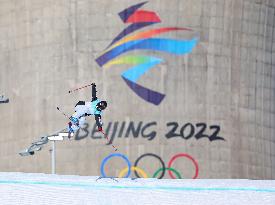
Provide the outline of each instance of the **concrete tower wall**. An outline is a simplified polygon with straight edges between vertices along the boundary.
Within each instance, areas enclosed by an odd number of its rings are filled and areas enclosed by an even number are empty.
[[[0,104],[1,121],[0,126],[0,171],[44,172],[49,174],[51,167],[50,146],[44,146],[41,151],[30,157],[20,157],[18,152],[29,146],[31,142],[46,134],[50,134],[65,127],[68,120],[56,110],[57,105],[70,116],[78,100],[91,100],[91,89],[85,89],[68,95],[69,90],[95,82],[97,86],[99,99],[107,99],[108,107],[103,115],[104,129],[120,153],[128,157],[133,166],[138,158],[145,154],[137,164],[150,178],[162,166],[150,153],[158,155],[168,167],[170,161],[172,167],[184,178],[240,178],[275,179],[275,106],[274,29],[275,1],[233,0],[159,0],[149,1],[138,9],[151,12],[139,14],[145,18],[154,14],[162,21],[137,30],[128,36],[144,31],[166,27],[177,27],[193,29],[172,31],[155,35],[150,38],[178,40],[178,44],[169,47],[171,52],[159,52],[165,47],[163,42],[156,40],[153,48],[144,50],[138,48],[138,44],[131,46],[132,50],[126,52],[127,44],[121,47],[124,53],[112,59],[132,55],[149,57],[151,64],[156,58],[160,61],[138,79],[137,73],[133,72],[127,77],[137,78],[135,88],[139,87],[138,92],[143,90],[140,86],[147,88],[147,95],[143,99],[134,92],[122,78],[125,71],[141,64],[129,65],[125,59],[110,66],[100,66],[96,61],[120,32],[132,23],[123,22],[117,13],[143,1],[115,0],[0,0],[0,94],[4,94],[11,100],[6,104]],[[85,128],[75,136],[74,140],[56,143],[56,172],[61,174],[102,175],[100,168],[105,157],[112,153],[113,149],[96,129],[93,117],[89,117]],[[106,162],[104,169],[107,176],[118,176],[126,165],[123,159],[115,157]],[[166,96],[156,105],[147,101],[156,99],[148,89],[155,91]],[[187,44],[180,49],[181,42],[198,39],[190,50]],[[132,20],[141,21],[141,17],[135,16]],[[181,50],[188,49],[183,53],[172,53]],[[181,159],[176,157],[179,153],[183,154]],[[167,171],[164,177],[171,177]],[[145,173],[139,171],[140,176]]]

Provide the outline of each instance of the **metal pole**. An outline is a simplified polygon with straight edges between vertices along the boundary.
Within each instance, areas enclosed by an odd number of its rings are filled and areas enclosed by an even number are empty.
[[[56,159],[55,146],[55,142],[53,139],[52,144],[52,151],[51,155],[52,161],[51,159],[52,163],[52,174],[55,174],[55,165],[56,161],[55,157]]]

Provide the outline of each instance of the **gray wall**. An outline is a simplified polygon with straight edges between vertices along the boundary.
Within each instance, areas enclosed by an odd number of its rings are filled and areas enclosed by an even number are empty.
[[[199,36],[199,43],[190,54],[182,55],[173,55],[152,51],[135,51],[136,55],[144,53],[163,58],[165,61],[144,75],[140,81],[142,85],[166,94],[161,104],[157,106],[146,102],[129,89],[120,76],[128,65],[116,65],[109,68],[100,68],[95,60],[118,33],[126,27],[117,14],[124,9],[141,1],[117,0],[0,0],[0,94],[4,93],[11,101],[7,104],[0,104],[1,128],[0,141],[0,171],[37,172],[51,173],[50,145],[45,147],[32,157],[19,157],[18,152],[29,146],[31,142],[45,134],[49,134],[66,126],[67,119],[55,109],[59,105],[67,114],[72,114],[74,106],[79,100],[90,100],[91,94],[89,88],[69,95],[67,91],[93,82],[97,84],[99,97],[108,101],[108,109],[104,112],[103,121],[105,130],[110,123],[118,122],[118,127],[126,123],[120,138],[115,137],[113,142],[120,152],[128,157],[133,164],[138,157],[146,153],[153,153],[159,155],[168,167],[169,160],[176,154],[185,153],[191,156],[197,161],[199,168],[199,178],[238,178],[275,179],[275,103],[274,30],[275,1],[233,0],[151,0],[141,8],[156,12],[163,22],[153,28],[173,26],[192,28],[194,35]],[[89,135],[84,131],[80,132],[77,139],[57,143],[57,174],[100,175],[100,166],[103,159],[113,152],[112,146],[105,145],[106,141],[99,133],[92,133],[94,122],[93,118],[88,118]],[[173,163],[173,167],[185,178],[192,178],[195,170],[193,164],[186,158],[180,158]],[[157,123],[143,131],[145,135],[155,130],[156,136],[150,141],[140,132],[136,138],[132,135],[124,136],[131,121],[136,126],[142,121],[142,128],[151,122]],[[167,138],[166,134],[172,129],[171,122],[178,123],[177,134],[186,123],[190,123],[184,131],[185,137],[190,131],[190,127],[194,126],[194,134],[189,140],[179,137]],[[125,166],[125,162],[118,158],[109,160],[105,168],[106,174],[116,176]],[[206,127],[204,134],[211,135],[215,130],[212,126],[220,126],[219,136],[225,139],[211,141],[207,138],[196,139],[194,135],[202,129],[197,123],[204,123]],[[159,163],[154,159],[147,157],[140,161],[139,165],[150,177],[159,167]],[[190,38],[183,32],[171,32],[160,36],[177,39]],[[112,126],[109,131],[109,135],[116,129]],[[170,178],[167,172],[165,177]]]

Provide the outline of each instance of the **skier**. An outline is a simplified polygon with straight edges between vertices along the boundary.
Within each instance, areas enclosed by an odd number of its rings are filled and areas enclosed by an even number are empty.
[[[82,128],[85,122],[86,118],[86,116],[94,115],[95,117],[96,124],[98,128],[98,131],[102,131],[102,126],[103,124],[101,120],[101,116],[102,112],[107,106],[107,102],[99,100],[96,95],[96,86],[93,82],[92,87],[92,100],[87,102],[83,101],[79,101],[75,106],[75,112],[70,118],[71,121],[68,124],[68,132],[70,133],[74,133],[80,128]]]

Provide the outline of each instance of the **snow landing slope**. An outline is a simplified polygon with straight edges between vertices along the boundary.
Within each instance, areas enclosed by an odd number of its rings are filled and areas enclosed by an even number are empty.
[[[0,173],[0,205],[28,205],[33,204],[38,205],[42,204],[61,205],[67,204],[72,205],[136,205],[134,204],[143,205],[185,205],[214,205],[275,205],[275,180],[214,180],[198,179],[194,180],[180,179],[144,179],[114,178],[116,179],[82,176],[56,175],[21,173]]]

